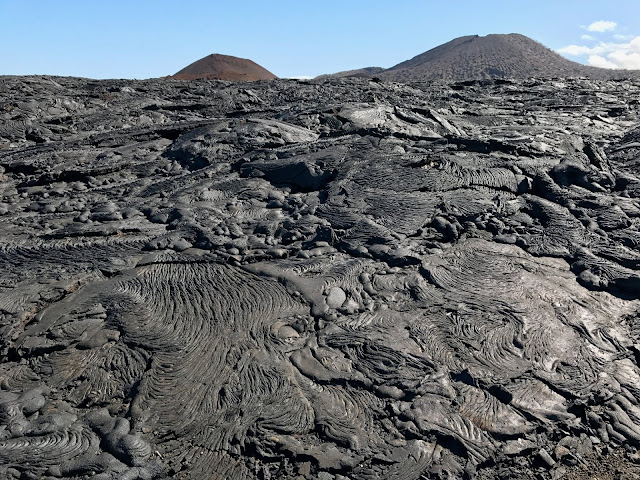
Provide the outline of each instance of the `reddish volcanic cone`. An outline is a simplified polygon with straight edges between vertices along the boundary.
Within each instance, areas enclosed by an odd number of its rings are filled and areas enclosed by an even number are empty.
[[[276,79],[276,76],[261,66],[250,60],[226,55],[216,54],[212,54],[187,66],[175,74],[170,78],[182,80],[209,79],[216,79],[232,81],[251,81]]]

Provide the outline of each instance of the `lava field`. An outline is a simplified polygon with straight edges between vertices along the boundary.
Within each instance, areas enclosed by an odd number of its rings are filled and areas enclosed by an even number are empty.
[[[0,78],[0,473],[2,479],[310,479],[331,480],[499,478],[583,478],[600,463],[615,457],[622,476],[640,472],[640,209],[640,80],[536,79],[401,84],[372,79],[275,80],[241,84],[221,81],[107,80],[34,76]]]

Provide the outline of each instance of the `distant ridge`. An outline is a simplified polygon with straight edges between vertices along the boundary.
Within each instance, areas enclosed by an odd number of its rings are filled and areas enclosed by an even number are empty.
[[[534,40],[523,35],[522,34],[492,34],[485,36],[472,35],[457,38],[398,64],[388,69],[369,74],[366,69],[354,70],[360,76],[375,76],[385,80],[404,82],[436,80],[455,81],[507,78],[521,79],[535,77],[547,78],[562,77],[587,77],[597,79],[608,79],[640,76],[640,71],[614,70],[586,66],[569,60]],[[342,72],[330,76],[340,77],[351,76],[350,72]]]
[[[381,72],[385,71],[385,69],[381,67],[366,67],[363,68],[345,71],[335,73],[327,75],[321,75],[315,78],[333,77],[336,78],[343,78],[364,77],[373,76]]]
[[[216,79],[232,81],[246,81],[269,80],[278,78],[274,74],[264,68],[251,60],[226,55],[216,54],[211,54],[189,65],[178,72],[169,78],[181,80],[212,79]]]

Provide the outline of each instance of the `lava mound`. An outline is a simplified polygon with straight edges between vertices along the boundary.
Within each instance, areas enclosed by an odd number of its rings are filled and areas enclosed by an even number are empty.
[[[251,60],[226,55],[216,54],[211,54],[187,66],[175,74],[170,78],[181,80],[214,79],[233,81],[247,81],[270,80],[278,78],[274,74],[264,68]]]

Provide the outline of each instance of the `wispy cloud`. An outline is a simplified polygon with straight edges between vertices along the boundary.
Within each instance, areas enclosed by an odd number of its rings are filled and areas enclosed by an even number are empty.
[[[590,35],[584,34],[586,35],[582,35],[581,38],[582,40],[591,41],[595,40],[595,37],[594,37]]]
[[[591,23],[587,28],[587,30],[593,32],[604,32],[613,31],[617,27],[617,23],[612,21],[607,21],[602,20]]]

